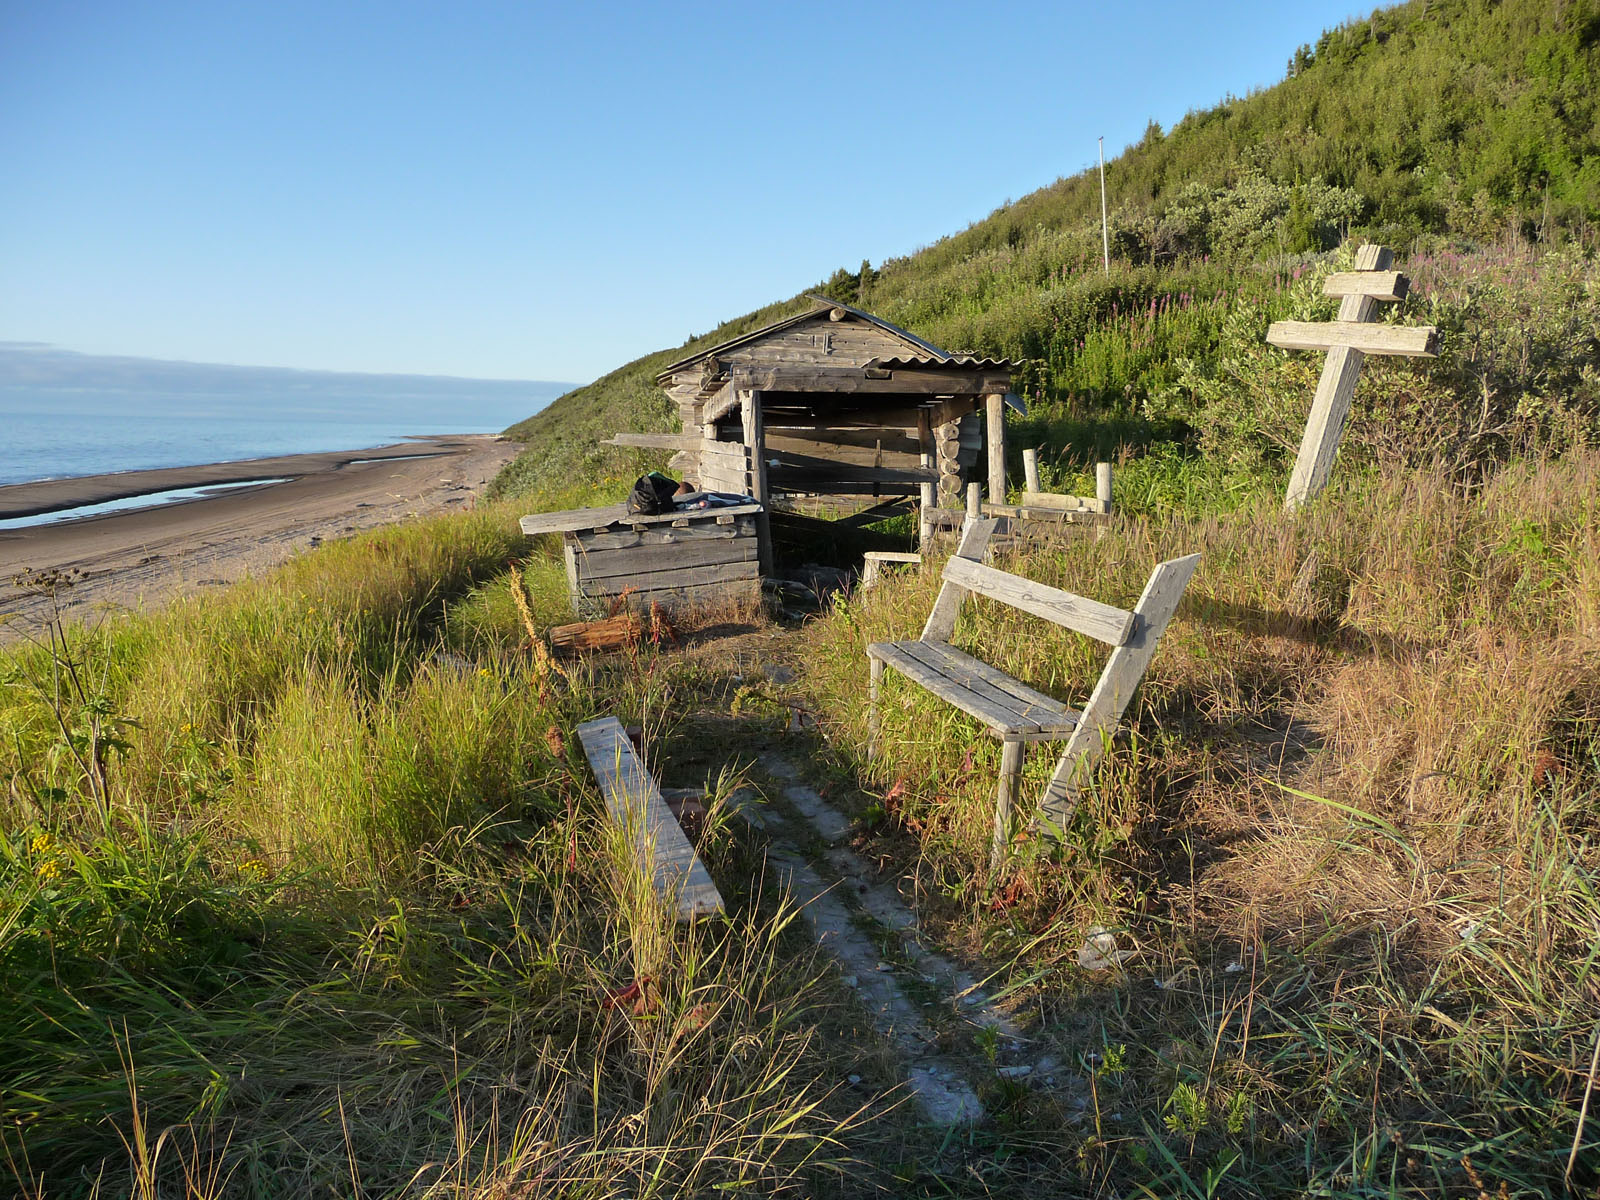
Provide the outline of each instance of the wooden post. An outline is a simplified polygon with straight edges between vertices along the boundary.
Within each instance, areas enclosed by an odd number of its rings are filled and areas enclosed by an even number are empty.
[[[1107,513],[1111,511],[1113,494],[1112,477],[1112,465],[1106,461],[1096,464],[1096,497],[1103,507],[1102,511]]]
[[[982,515],[982,506],[981,485],[975,481],[968,484],[966,500],[966,522],[978,521]]]
[[[870,660],[869,675],[869,702],[867,750],[866,757],[869,762],[875,758],[880,724],[879,706],[883,663],[875,658]]]
[[[1020,787],[1025,748],[1021,741],[1005,740],[1002,744],[1002,755],[997,789],[989,871],[989,887],[997,885],[1004,866],[1011,836],[1012,816],[1016,796]]]
[[[991,502],[1004,504],[1006,499],[1005,472],[1005,448],[1004,395],[991,393],[986,398],[988,458],[988,494]]]
[[[770,496],[767,483],[762,405],[762,391],[743,391],[741,398],[741,412],[744,444],[749,458],[749,492],[764,506],[757,518],[758,532],[758,558],[761,574],[765,577],[773,572],[770,521],[767,509],[770,504]]]
[[[1036,449],[1030,448],[1022,451],[1026,490],[1031,493],[1038,493],[1042,492],[1038,467],[1038,453]]]
[[[925,550],[929,546],[932,536],[932,527],[929,511],[937,504],[937,484],[925,482],[919,485],[919,547]],[[937,460],[932,429],[931,414],[926,408],[919,408],[917,416],[920,464],[924,470],[935,470]]]
[[[1338,341],[1349,340],[1350,331],[1333,326],[1283,322],[1275,324],[1268,334],[1269,343],[1293,349],[1318,328],[1328,332],[1329,349],[1285,497],[1285,511],[1292,511],[1320,493],[1328,482],[1365,355],[1363,350]],[[1329,277],[1325,284],[1325,293],[1342,295],[1337,321],[1339,325],[1373,321],[1378,301],[1397,299],[1405,294],[1406,280],[1387,270],[1394,257],[1388,248],[1367,243],[1357,250],[1354,272]],[[1416,344],[1386,349],[1382,344],[1371,347],[1375,352],[1426,356],[1434,352],[1436,329],[1423,327],[1405,331]]]

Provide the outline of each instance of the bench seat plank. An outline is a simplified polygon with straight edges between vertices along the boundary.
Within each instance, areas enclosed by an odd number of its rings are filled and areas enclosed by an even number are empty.
[[[893,643],[875,643],[866,648],[869,656],[886,663],[926,690],[986,724],[999,737],[1026,740],[1048,740],[1068,736],[1076,725],[1076,714],[1059,703],[1017,683],[974,658],[941,642],[910,641]],[[1008,686],[1002,688],[994,680],[1005,679]]]
[[[952,675],[961,680],[978,680],[1028,707],[1024,711],[1049,714],[1050,720],[1043,723],[1043,728],[1065,730],[1075,727],[1080,714],[1051,697],[1036,690],[987,663],[944,642],[926,641],[921,644],[927,652],[937,654],[950,665]]]
[[[576,731],[605,798],[608,811],[618,826],[630,832],[639,866],[650,877],[659,896],[675,896],[679,921],[725,909],[721,895],[666,803],[654,779],[641,763],[619,719],[610,716],[580,724]]]

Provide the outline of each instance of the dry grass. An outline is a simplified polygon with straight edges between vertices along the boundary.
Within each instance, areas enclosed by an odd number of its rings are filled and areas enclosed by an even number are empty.
[[[904,683],[888,687],[880,784],[903,780],[884,851],[911,855],[956,944],[1002,957],[1045,1034],[1072,1055],[1126,1042],[1130,1069],[1118,1090],[1144,1126],[1077,1143],[1081,1153],[1185,1188],[1226,1167],[1230,1186],[1264,1195],[1299,1187],[1344,1196],[1384,1186],[1418,1194],[1469,1186],[1465,1155],[1494,1187],[1534,1195],[1559,1184],[1576,1123],[1600,1001],[1591,966],[1600,920],[1596,891],[1597,729],[1600,455],[1585,453],[1507,468],[1475,494],[1452,489],[1441,474],[1392,472],[1352,483],[1291,521],[1268,499],[1224,517],[1124,522],[1111,536],[1031,553],[1008,569],[1128,606],[1155,560],[1201,549],[1206,556],[1136,701],[1133,738],[1112,756],[1064,847],[1026,845],[998,900],[980,889],[998,753],[969,721]],[[938,583],[928,571],[856,596],[816,628],[808,659],[836,745],[848,756],[864,744],[865,641],[915,635]],[[965,616],[957,639],[1017,677],[1081,704],[1101,665],[1099,649],[1012,611],[980,603]],[[1110,986],[1075,966],[1075,951],[1092,923],[1114,928],[1139,954]],[[1027,791],[1036,796],[1052,756],[1030,755]],[[1179,1138],[1162,1120],[1195,1105]]]

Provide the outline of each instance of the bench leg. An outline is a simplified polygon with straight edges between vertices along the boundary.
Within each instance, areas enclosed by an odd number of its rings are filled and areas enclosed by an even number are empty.
[[[880,659],[870,658],[867,760],[871,761],[875,758],[879,731],[879,704],[881,681],[884,663]]]
[[[998,881],[1004,866],[1011,833],[1014,802],[1020,788],[1025,746],[1021,741],[1006,740],[1002,744],[1000,774],[998,783],[989,875],[991,886]]]

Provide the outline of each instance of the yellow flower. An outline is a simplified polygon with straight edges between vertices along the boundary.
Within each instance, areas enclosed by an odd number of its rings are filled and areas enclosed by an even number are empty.
[[[47,832],[42,832],[33,838],[30,844],[30,850],[35,855],[43,856],[51,854],[55,846],[55,842],[51,834]]]
[[[35,871],[37,878],[42,882],[47,882],[59,877],[61,870],[59,859],[50,858],[42,861],[36,866]]]

